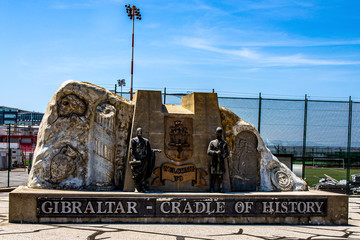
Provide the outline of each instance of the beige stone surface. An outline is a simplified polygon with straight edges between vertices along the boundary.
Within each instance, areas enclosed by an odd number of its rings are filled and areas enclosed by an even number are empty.
[[[149,190],[164,192],[172,191],[185,192],[206,192],[209,188],[209,175],[208,173],[210,158],[207,154],[207,148],[210,141],[215,138],[215,131],[217,127],[221,126],[221,121],[220,112],[218,106],[217,95],[214,93],[192,93],[183,97],[180,106],[170,105],[162,105],[161,91],[138,91],[135,96],[135,106],[132,130],[132,137],[135,137],[136,129],[140,127],[143,129],[143,134],[150,142],[152,148],[161,149],[162,152],[156,154],[155,168],[159,168],[166,163],[170,163],[176,167],[189,164],[193,164],[196,168],[206,172],[203,177],[204,184],[199,186],[190,181],[185,181],[179,182],[175,181],[165,180],[163,186],[155,185],[151,185]],[[184,151],[191,151],[190,158],[182,160],[175,160],[169,157],[168,151],[169,147],[166,142],[167,136],[165,136],[169,129],[165,129],[168,125],[165,121],[170,118],[170,121],[180,120],[184,123],[186,119],[190,119],[192,123],[192,130],[189,137],[191,138],[191,146],[186,148]],[[127,166],[126,178],[124,188],[125,191],[133,191],[134,189],[131,177],[132,175],[129,164]],[[157,176],[153,174],[150,182],[151,184]],[[230,184],[227,178],[226,183]]]
[[[284,192],[279,193],[267,192],[235,193],[231,194],[211,193],[163,193],[159,194],[155,193],[111,192],[95,192],[54,190],[40,189],[31,189],[24,187],[20,187],[10,193],[9,216],[9,222],[19,222],[38,223],[42,222],[65,223],[78,223],[105,222],[109,223],[113,222],[122,223],[205,223],[252,224],[287,224],[336,225],[344,225],[348,224],[348,196],[346,195],[320,191]],[[200,197],[203,198],[225,198],[234,199],[258,198],[267,197],[274,198],[285,197],[303,199],[327,198],[328,208],[326,216],[292,217],[196,217],[187,218],[185,217],[178,217],[154,218],[144,217],[138,218],[122,216],[115,218],[110,217],[102,218],[98,218],[94,217],[90,218],[38,218],[36,215],[37,197],[63,197],[67,198],[72,197],[87,197],[92,198],[96,197],[109,198],[109,197],[116,198],[126,197],[130,198],[149,198],[154,197],[163,199]]]
[[[34,156],[33,166],[29,178],[28,186],[34,188],[77,189],[90,189],[106,190],[122,187],[124,163],[125,164],[133,110],[133,104],[128,100],[112,93],[102,88],[88,83],[73,81],[67,81],[62,85],[49,102],[39,130],[37,146]]]

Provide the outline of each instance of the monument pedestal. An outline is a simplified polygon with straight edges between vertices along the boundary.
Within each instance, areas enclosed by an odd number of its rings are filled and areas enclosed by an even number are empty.
[[[107,192],[78,191],[31,189],[22,186],[10,193],[9,214],[9,222],[16,223],[139,223],[188,223],[241,224],[302,224],[325,225],[348,225],[348,195],[319,191],[279,192],[216,193],[147,193],[119,192],[115,191]]]

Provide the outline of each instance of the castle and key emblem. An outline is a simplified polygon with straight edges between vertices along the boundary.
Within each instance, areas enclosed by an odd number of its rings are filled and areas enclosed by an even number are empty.
[[[192,138],[193,126],[193,118],[183,118],[165,117],[165,153],[168,158],[175,161],[185,161],[191,158],[193,149],[193,142]]]

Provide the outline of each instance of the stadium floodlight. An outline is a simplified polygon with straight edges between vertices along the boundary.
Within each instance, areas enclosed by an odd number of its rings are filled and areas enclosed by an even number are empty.
[[[141,20],[141,16],[140,9],[139,10],[136,6],[128,4],[129,5],[125,5],[126,11],[128,16],[132,21],[133,22],[132,29],[132,49],[131,68],[131,77],[130,96],[130,100],[134,99],[133,98],[133,68],[134,50],[134,26],[135,18],[139,20]]]

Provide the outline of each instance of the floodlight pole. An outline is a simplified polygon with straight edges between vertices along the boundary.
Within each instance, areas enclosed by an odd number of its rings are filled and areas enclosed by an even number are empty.
[[[133,98],[133,68],[134,50],[134,27],[135,17],[137,18],[135,19],[141,20],[141,18],[140,9],[136,8],[136,6],[132,5],[132,7],[129,3],[129,5],[125,5],[128,15],[132,21],[132,49],[131,68],[131,77],[130,96],[130,100],[134,99]]]
[[[120,86],[121,88],[121,97],[122,95],[122,87],[125,86],[126,85],[125,80],[126,79],[121,79],[117,80],[118,82],[118,86]]]

